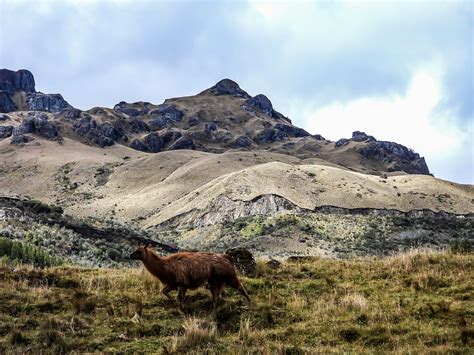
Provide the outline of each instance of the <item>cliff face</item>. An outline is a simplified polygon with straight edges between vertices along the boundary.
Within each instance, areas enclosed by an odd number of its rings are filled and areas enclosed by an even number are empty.
[[[35,111],[59,112],[70,105],[58,94],[45,94],[40,92],[36,92],[34,76],[30,71],[23,69],[16,71],[5,69],[0,69],[0,112],[6,113],[23,109]],[[26,101],[26,105],[23,103],[20,101]]]

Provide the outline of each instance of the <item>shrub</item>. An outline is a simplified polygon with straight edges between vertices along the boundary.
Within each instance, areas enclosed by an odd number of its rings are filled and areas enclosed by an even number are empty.
[[[9,262],[31,264],[37,267],[47,267],[62,264],[62,260],[49,254],[48,252],[41,248],[4,238],[0,237],[0,257],[7,257]]]

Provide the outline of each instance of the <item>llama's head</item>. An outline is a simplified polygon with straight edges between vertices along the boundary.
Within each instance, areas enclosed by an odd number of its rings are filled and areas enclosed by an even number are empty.
[[[140,246],[130,255],[130,259],[141,260],[142,262],[145,258],[147,254],[147,249],[149,249],[151,248],[151,244],[149,243],[144,246]]]

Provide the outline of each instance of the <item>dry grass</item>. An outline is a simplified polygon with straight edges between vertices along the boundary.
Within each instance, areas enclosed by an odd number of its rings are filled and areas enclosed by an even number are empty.
[[[191,292],[182,310],[175,309],[161,293],[159,284],[140,269],[96,269],[57,267],[42,271],[23,266],[16,270],[2,269],[0,276],[0,352],[52,351],[59,352],[154,352],[158,351],[229,353],[347,352],[468,352],[472,350],[474,329],[474,306],[472,302],[474,259],[472,254],[431,253],[427,251],[416,251],[381,259],[367,258],[344,260],[317,259],[295,263],[284,263],[275,271],[260,263],[258,277],[242,279],[252,298],[251,308],[233,290],[227,289],[216,314],[212,313],[212,301],[208,290],[202,289]]]

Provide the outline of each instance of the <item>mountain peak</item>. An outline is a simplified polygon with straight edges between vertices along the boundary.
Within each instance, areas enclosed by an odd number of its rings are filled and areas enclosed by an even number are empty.
[[[36,91],[35,86],[35,80],[33,75],[29,70],[23,69],[16,71],[5,69],[0,69],[0,113],[5,113],[20,110],[29,110],[53,112],[60,112],[61,110],[71,106],[63,98],[60,94],[46,94]]]
[[[216,83],[215,85],[203,91],[198,95],[214,95],[212,96],[229,95],[239,97],[246,99],[249,99],[251,96],[245,91],[241,89],[237,82],[227,78],[225,78]]]
[[[8,69],[0,69],[0,90],[4,91],[12,95],[16,91],[35,92],[35,82],[33,74],[29,71],[25,69],[21,69],[16,72]]]

